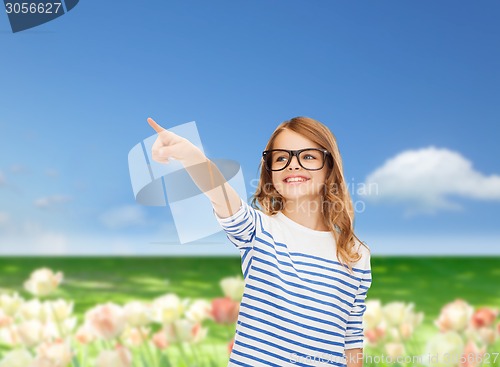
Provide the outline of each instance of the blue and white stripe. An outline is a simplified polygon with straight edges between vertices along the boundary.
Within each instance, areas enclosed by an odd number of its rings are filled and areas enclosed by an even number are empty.
[[[331,241],[327,246],[334,246],[334,241],[325,237],[319,238],[312,236],[301,238],[299,233],[294,233],[294,228],[286,228],[276,220],[276,216],[268,216],[250,206],[242,200],[240,209],[231,217],[221,218],[214,214],[230,241],[240,250],[245,287],[238,318],[234,345],[230,357],[229,366],[278,366],[345,366],[345,349],[362,348],[364,340],[362,318],[366,308],[365,299],[371,283],[370,252],[363,246],[358,247],[364,257],[353,266],[353,274],[334,258],[328,258],[308,253],[306,243],[302,244],[304,251],[292,251],[288,249],[291,242]]]

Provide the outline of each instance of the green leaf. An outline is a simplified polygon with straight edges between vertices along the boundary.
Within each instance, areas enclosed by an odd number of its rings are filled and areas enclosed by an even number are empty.
[[[172,365],[169,359],[166,354],[162,353],[160,359],[160,366],[165,367],[172,367]]]
[[[140,353],[141,358],[143,366],[146,367],[151,367],[153,366],[149,366],[147,361],[146,358],[145,358],[143,353]]]
[[[72,361],[72,366],[75,367],[80,367],[80,363],[77,357],[75,356],[73,356]]]

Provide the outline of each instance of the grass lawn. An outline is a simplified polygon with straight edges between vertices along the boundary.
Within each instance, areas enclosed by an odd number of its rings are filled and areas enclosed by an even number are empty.
[[[18,291],[24,299],[31,299],[30,295],[23,289],[23,284],[33,270],[42,267],[47,267],[64,273],[64,280],[53,298],[60,297],[75,300],[75,312],[81,321],[85,311],[97,304],[111,301],[122,304],[135,299],[148,301],[165,294],[172,292],[184,297],[212,299],[223,295],[218,283],[223,277],[241,275],[240,259],[235,257],[56,257],[2,257],[0,261],[0,292]],[[486,305],[500,307],[500,257],[415,257],[373,256],[371,261],[373,282],[367,299],[380,299],[384,304],[391,301],[414,302],[416,311],[423,311],[425,315],[423,328],[429,331],[436,330],[432,322],[439,314],[442,306],[458,298],[463,299],[475,307]],[[225,329],[212,323],[206,323],[211,328],[206,342],[227,343],[231,330]]]

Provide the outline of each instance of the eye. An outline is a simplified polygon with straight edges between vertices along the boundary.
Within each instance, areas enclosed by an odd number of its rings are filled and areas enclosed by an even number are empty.
[[[285,162],[288,158],[285,156],[281,155],[281,156],[276,157],[276,161],[279,162],[285,160]]]
[[[306,154],[304,157],[304,159],[311,160],[312,158],[312,160],[316,159],[316,157],[310,154]]]

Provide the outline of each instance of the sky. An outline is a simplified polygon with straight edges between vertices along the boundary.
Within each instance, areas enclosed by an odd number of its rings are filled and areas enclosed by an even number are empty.
[[[69,13],[35,28],[12,34],[6,13],[0,14],[0,255],[217,255],[240,256],[222,231],[189,243],[180,243],[170,206],[144,206],[135,200],[127,158],[131,149],[155,133],[145,120],[150,116],[167,129],[194,121],[207,158],[237,161],[248,197],[254,192],[262,150],[278,124],[295,116],[309,116],[327,125],[336,137],[342,158],[345,177],[355,206],[355,234],[369,245],[373,255],[451,255],[500,254],[500,146],[500,46],[500,3],[494,0],[352,1],[182,1],[110,2],[83,0]]]

